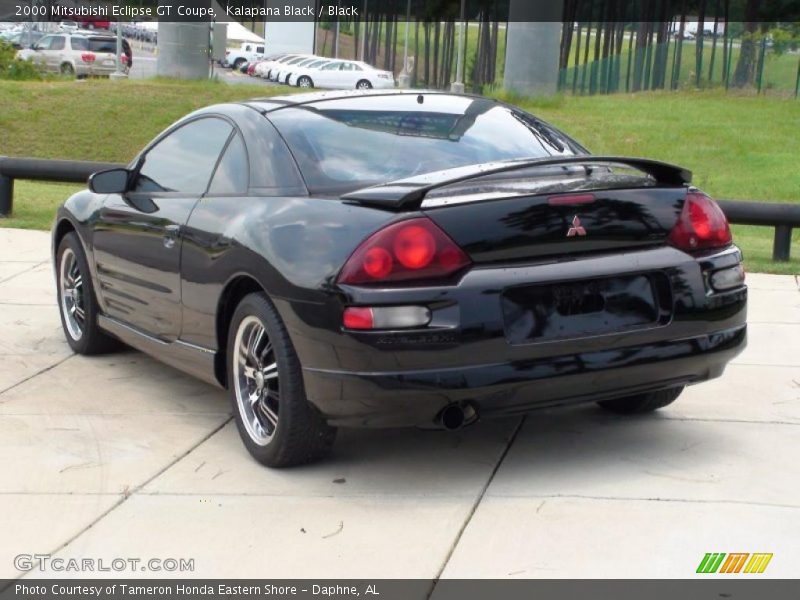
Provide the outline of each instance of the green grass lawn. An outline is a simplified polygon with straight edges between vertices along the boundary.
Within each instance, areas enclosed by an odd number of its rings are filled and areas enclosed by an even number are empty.
[[[696,91],[584,97],[561,97],[545,100],[516,99],[517,103],[571,134],[595,153],[645,156],[679,164],[693,170],[695,183],[716,198],[800,202],[800,169],[796,168],[800,149],[800,102],[790,99],[725,94],[719,91]],[[0,81],[0,155],[127,162],[163,128],[193,109],[216,102],[243,100],[268,91],[245,86],[159,81],[113,83],[105,81],[26,83]],[[57,205],[79,186],[17,181],[14,216],[0,221],[0,226],[49,229]],[[770,261],[773,231],[769,228],[735,226],[735,239],[744,250],[749,271],[800,273],[800,231],[795,231],[794,260],[784,264]]]

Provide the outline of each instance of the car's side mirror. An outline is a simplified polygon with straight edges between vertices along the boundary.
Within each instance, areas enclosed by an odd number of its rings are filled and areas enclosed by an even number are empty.
[[[90,176],[88,182],[89,189],[93,192],[99,194],[124,194],[128,189],[131,172],[127,169],[123,168],[117,168],[95,173]]]

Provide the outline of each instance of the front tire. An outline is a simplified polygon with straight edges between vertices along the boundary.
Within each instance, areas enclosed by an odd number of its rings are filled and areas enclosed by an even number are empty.
[[[680,386],[648,393],[639,394],[631,396],[598,402],[599,406],[604,409],[613,413],[626,415],[648,413],[667,406],[675,401],[683,391],[684,387]]]
[[[264,293],[255,293],[245,297],[235,311],[230,325],[227,343],[228,387],[238,430],[246,448],[255,459],[264,465],[275,468],[295,466],[319,460],[329,452],[335,437],[336,430],[328,425],[316,409],[305,397],[300,363],[287,332],[277,312]]]
[[[77,234],[71,232],[66,234],[59,244],[56,255],[57,296],[62,325],[69,346],[78,354],[89,355],[104,353],[114,349],[118,344],[116,340],[106,335],[98,326],[97,319],[100,311],[97,304],[87,260]]]
[[[310,89],[314,87],[313,82],[309,76],[303,76],[299,78],[297,83],[297,87],[301,88]]]

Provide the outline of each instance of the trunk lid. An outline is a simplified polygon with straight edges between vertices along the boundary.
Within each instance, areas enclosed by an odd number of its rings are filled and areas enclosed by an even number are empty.
[[[420,208],[463,249],[475,263],[486,263],[523,260],[581,252],[616,251],[663,244],[678,219],[687,191],[683,186],[646,186],[617,189],[595,189],[584,185],[560,187],[551,187],[546,191],[509,197],[486,199],[486,192],[466,195],[448,195],[445,190],[424,202]]]

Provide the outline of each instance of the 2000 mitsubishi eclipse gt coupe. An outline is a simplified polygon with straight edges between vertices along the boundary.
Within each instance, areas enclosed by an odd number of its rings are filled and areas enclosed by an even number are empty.
[[[593,402],[618,414],[650,411],[674,402],[685,386],[717,377],[746,343],[746,291],[740,253],[718,204],[692,185],[689,171],[648,159],[593,155],[558,129],[512,106],[486,98],[431,92],[372,92],[310,94],[212,106],[188,115],[163,132],[125,168],[95,173],[87,189],[69,198],[59,210],[52,234],[59,304],[66,339],[77,353],[96,354],[121,341],[229,391],[240,435],[254,458],[272,467],[295,465],[319,458],[331,447],[337,427],[435,426],[451,430],[484,418],[566,403]]]

